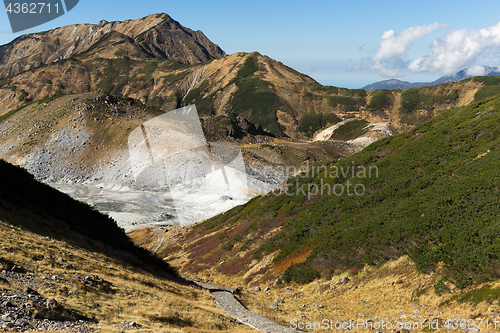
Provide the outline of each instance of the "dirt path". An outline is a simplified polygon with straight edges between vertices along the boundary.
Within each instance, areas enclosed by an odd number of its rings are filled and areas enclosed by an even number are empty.
[[[268,333],[286,333],[297,332],[297,331],[285,326],[280,325],[261,315],[246,309],[233,295],[234,289],[226,287],[212,286],[214,285],[199,282],[195,280],[189,279],[190,281],[203,288],[209,290],[219,307],[227,313],[238,320],[238,321],[255,329]]]

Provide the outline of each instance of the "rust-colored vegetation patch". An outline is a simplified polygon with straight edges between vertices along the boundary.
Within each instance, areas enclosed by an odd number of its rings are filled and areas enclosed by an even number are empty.
[[[308,247],[302,251],[289,256],[280,262],[276,264],[274,268],[275,272],[280,274],[282,273],[289,267],[293,264],[296,264],[301,262],[305,260],[313,250],[313,246]]]

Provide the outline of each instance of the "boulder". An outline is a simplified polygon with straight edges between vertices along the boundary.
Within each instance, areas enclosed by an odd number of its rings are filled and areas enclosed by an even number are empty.
[[[314,302],[311,306],[311,308],[324,308],[324,304],[320,302]]]
[[[46,302],[46,308],[50,310],[53,310],[59,307],[59,303],[54,299],[47,299]]]
[[[3,321],[10,322],[15,321],[15,317],[12,314],[8,313],[3,315],[2,315],[0,319]]]
[[[39,296],[39,293],[35,290],[29,287],[27,287],[22,290],[29,295]]]
[[[273,286],[274,287],[276,287],[281,284],[284,283],[282,279],[280,278],[278,278],[274,281]]]

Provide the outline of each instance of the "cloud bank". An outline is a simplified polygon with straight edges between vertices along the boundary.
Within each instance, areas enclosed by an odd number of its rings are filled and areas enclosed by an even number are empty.
[[[431,44],[431,54],[407,60],[407,51],[414,42],[424,37],[436,29],[445,28],[445,24],[436,23],[426,26],[412,27],[397,35],[392,29],[383,33],[377,52],[373,58],[372,70],[376,70],[381,76],[392,77],[403,76],[403,70],[408,69],[413,72],[438,72],[444,75],[450,75],[466,67],[471,67],[478,58],[500,50],[500,23],[491,27],[479,30],[460,29],[446,33],[444,37],[433,40]],[[475,74],[481,74],[481,67],[484,75],[484,67],[475,66],[469,70]]]
[[[377,51],[373,59],[374,64],[371,69],[378,71],[380,75],[390,77],[404,76],[401,69],[406,64],[406,54],[410,46],[415,42],[421,39],[435,30],[441,28],[445,28],[445,25],[437,22],[431,25],[426,25],[414,27],[411,27],[399,34],[398,34],[391,30],[384,32]]]

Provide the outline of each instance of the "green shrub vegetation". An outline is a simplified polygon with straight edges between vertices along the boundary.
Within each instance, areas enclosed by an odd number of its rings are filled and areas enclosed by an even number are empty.
[[[376,91],[378,92],[374,93],[367,107],[371,109],[381,109],[385,106],[386,106],[389,100],[384,92],[385,91]]]
[[[243,77],[248,77],[258,70],[259,68],[258,58],[258,54],[257,53],[253,53],[246,59],[242,67],[238,72],[238,76]]]
[[[310,137],[318,130],[328,125],[333,125],[341,121],[339,117],[332,113],[326,114],[319,113],[317,114],[314,112],[309,112],[301,117],[298,123],[298,128],[299,132],[303,133]]]
[[[261,246],[254,256],[279,251],[274,261],[279,262],[296,254],[304,248],[311,247],[312,251],[304,262],[291,266],[285,275],[289,281],[310,281],[315,272],[330,268],[343,270],[368,264],[377,265],[407,254],[420,272],[428,272],[442,266],[443,277],[439,291],[446,291],[445,280],[459,287],[467,286],[472,282],[482,282],[500,278],[500,204],[500,176],[498,172],[500,161],[500,98],[493,98],[464,107],[449,109],[406,133],[377,141],[362,151],[342,160],[326,165],[326,172],[302,175],[289,181],[288,195],[269,195],[252,199],[252,216],[260,216],[260,225],[273,221],[284,206],[289,214],[279,216],[283,224],[280,233]],[[222,226],[225,221],[246,220],[240,206],[208,222],[212,225]]]
[[[300,263],[292,265],[286,269],[283,275],[283,279],[287,282],[293,281],[297,283],[304,284],[309,283],[320,277],[319,272],[313,267],[304,263]]]
[[[407,113],[411,113],[419,109],[429,110],[433,108],[437,104],[451,104],[455,102],[458,97],[458,93],[456,89],[452,91],[446,95],[438,92],[432,92],[431,90],[432,88],[415,88],[406,90],[402,95],[402,102],[401,106],[401,110]]]
[[[350,140],[360,136],[366,133],[368,131],[364,128],[369,124],[366,120],[359,119],[355,119],[344,124],[338,127],[335,131],[331,137],[331,139],[342,140]]]
[[[278,123],[276,113],[278,109],[288,112],[290,108],[287,103],[272,91],[269,87],[270,83],[253,77],[241,77],[237,76],[230,82],[236,84],[238,89],[233,96],[232,102],[233,110],[238,114],[251,113],[249,119],[252,123],[261,125],[263,129],[272,134],[278,136],[283,134]]]
[[[119,49],[115,52],[115,56],[120,57],[128,57],[128,52],[124,50],[120,49]]]
[[[20,102],[23,102],[28,100],[28,96],[27,92],[23,89],[22,90],[21,88],[20,93],[18,97],[18,101]]]
[[[3,87],[8,85],[11,84],[12,80],[10,79],[4,78],[6,79],[0,79],[0,88],[4,88]]]
[[[487,286],[481,288],[469,291],[461,295],[453,297],[460,302],[465,303],[465,302],[470,303],[478,304],[481,302],[486,301],[491,304],[495,304],[500,305],[500,289],[496,288],[492,288]]]
[[[496,95],[500,94],[500,84],[498,85],[491,85],[485,86],[479,89],[475,95],[475,98],[474,96],[475,101],[481,101]]]
[[[328,97],[329,106],[335,107],[339,105],[352,106],[356,104],[356,101],[353,99],[349,97],[339,96],[332,96]]]

